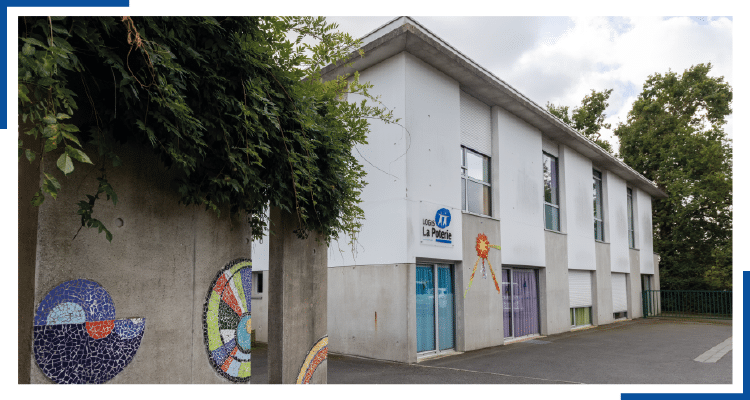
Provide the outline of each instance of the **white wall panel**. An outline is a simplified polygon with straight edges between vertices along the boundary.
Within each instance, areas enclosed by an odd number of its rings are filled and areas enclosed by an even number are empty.
[[[493,143],[498,153],[498,174],[499,188],[493,188],[493,192],[499,199],[501,231],[502,263],[507,264],[541,266],[545,266],[543,205],[542,136],[540,132],[500,107],[492,107],[493,130],[497,130],[498,143]]]
[[[596,270],[593,206],[593,170],[591,161],[577,152],[566,146],[560,146],[562,151],[560,163],[564,182],[561,186],[561,197],[564,197],[564,204],[561,204],[561,214],[564,214],[565,228],[568,241],[568,268],[575,269]]]
[[[627,312],[627,284],[626,279],[627,275],[622,273],[612,273],[612,290],[613,312]]]
[[[605,216],[609,228],[604,240],[610,243],[611,269],[612,272],[630,273],[629,254],[627,210],[627,195],[626,184],[624,180],[610,171],[602,171],[604,176],[604,195],[608,201],[608,205]]]
[[[491,114],[490,107],[481,101],[460,90],[460,121],[461,145],[465,146],[488,156],[492,155],[491,124]]]
[[[592,273],[588,271],[569,270],[569,284],[570,304],[570,308],[585,307],[593,306],[592,285]]]
[[[457,260],[462,260],[461,231],[462,224],[461,201],[460,115],[461,105],[460,89],[457,82],[408,53],[404,53],[405,57],[405,118],[403,122],[407,128],[409,145],[405,155],[407,188],[405,195],[408,205],[405,231],[407,236],[408,250],[407,259],[394,262],[415,262],[417,257]],[[439,208],[447,208],[451,214],[450,230],[453,236],[453,244],[449,247],[441,247],[420,243],[422,231],[422,204],[433,215]]]
[[[403,127],[393,124],[388,125],[372,120],[367,145],[359,146],[355,156],[365,168],[367,185],[362,192],[360,206],[366,214],[356,248],[352,250],[348,236],[343,236],[329,245],[328,266],[404,263],[407,257],[406,166],[406,152],[412,142]],[[405,119],[405,73],[406,53],[401,53],[359,73],[361,81],[368,81],[374,85],[373,91],[381,96],[381,100],[385,106],[394,111],[394,117]],[[359,96],[349,95],[349,102],[357,102],[363,99]]]
[[[635,221],[640,252],[640,265],[642,274],[654,274],[653,249],[652,207],[651,200],[651,196],[640,190],[634,189],[634,196],[637,196],[637,213]]]

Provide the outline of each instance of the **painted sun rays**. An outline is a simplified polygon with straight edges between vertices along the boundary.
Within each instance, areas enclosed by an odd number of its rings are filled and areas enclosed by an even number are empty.
[[[497,292],[501,293],[500,288],[493,269],[488,259],[489,251],[492,248],[500,250],[500,245],[492,245],[485,234],[479,233],[476,239],[476,244],[475,248],[477,252],[478,257],[474,265],[468,286],[465,291],[464,298],[466,296],[473,282],[473,280],[480,258],[482,261],[482,274],[484,279],[486,279],[485,260],[489,267]]]

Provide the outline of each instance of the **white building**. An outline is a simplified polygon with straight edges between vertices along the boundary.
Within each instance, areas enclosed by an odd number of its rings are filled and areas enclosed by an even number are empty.
[[[667,197],[656,185],[625,165],[408,17],[397,18],[363,38],[365,55],[350,68],[329,66],[324,72],[328,78],[345,72],[360,71],[360,80],[374,83],[374,91],[403,125],[372,124],[367,146],[359,147],[369,182],[362,194],[365,217],[355,253],[343,239],[329,247],[328,306],[329,347],[333,352],[415,363],[420,357],[442,352],[464,351],[504,344],[517,338],[566,332],[581,326],[608,324],[620,318],[641,318],[641,287],[659,288],[658,263],[652,244],[651,199]],[[263,275],[253,293],[254,326],[259,341],[267,341],[268,240],[253,247],[254,273]],[[487,237],[481,250],[489,250],[485,261],[478,256],[478,235]],[[467,292],[475,264],[477,271]]]

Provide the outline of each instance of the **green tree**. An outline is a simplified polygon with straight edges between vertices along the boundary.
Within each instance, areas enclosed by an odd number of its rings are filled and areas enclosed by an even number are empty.
[[[582,99],[581,106],[573,109],[571,114],[568,106],[557,106],[549,102],[545,105],[549,112],[594,142],[608,152],[612,154],[613,150],[610,143],[601,138],[601,128],[610,129],[612,124],[604,123],[606,116],[604,112],[609,105],[607,102],[613,90],[609,89],[599,92],[592,89],[590,94],[586,96]]]
[[[669,197],[653,201],[654,250],[661,255],[660,269],[663,289],[731,289],[732,249],[732,146],[723,129],[727,115],[731,114],[732,88],[720,77],[710,77],[709,73],[712,67],[710,63],[693,66],[680,75],[670,71],[664,75],[656,74],[648,78],[625,123],[618,126],[614,132],[620,140],[620,153],[626,163],[664,189]]]
[[[57,160],[57,171],[43,171],[43,183],[32,203],[40,205],[48,195],[54,198],[62,188],[58,177],[75,172],[76,162],[93,163],[86,153],[98,152],[101,160],[98,191],[79,203],[82,226],[97,228],[113,238],[105,226],[91,215],[100,194],[117,203],[116,183],[107,180],[107,170],[122,163],[117,155],[118,144],[131,141],[153,150],[165,165],[175,171],[174,187],[184,204],[202,204],[218,213],[223,209],[246,215],[255,237],[260,237],[268,219],[265,209],[269,205],[298,215],[298,233],[302,238],[312,231],[319,231],[328,241],[341,233],[357,233],[363,216],[358,197],[365,183],[363,168],[351,154],[355,145],[366,142],[370,117],[394,123],[392,116],[367,92],[371,85],[359,83],[357,74],[322,83],[320,69],[347,58],[360,44],[323,18],[299,17],[162,18],[158,17],[23,17],[19,19],[19,111],[24,122],[32,126],[19,137],[19,163],[23,155],[32,163],[49,156]],[[369,100],[354,104],[344,100],[344,93],[357,93]],[[41,140],[39,147],[24,144],[25,134]]]

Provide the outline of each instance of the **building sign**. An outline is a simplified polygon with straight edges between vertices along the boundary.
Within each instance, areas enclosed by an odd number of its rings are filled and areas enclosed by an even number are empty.
[[[422,230],[421,243],[424,244],[448,247],[453,247],[453,236],[450,225],[451,221],[451,212],[446,208],[441,208],[434,212],[434,207],[432,210],[423,208],[422,213]]]

